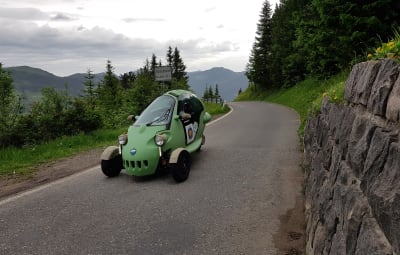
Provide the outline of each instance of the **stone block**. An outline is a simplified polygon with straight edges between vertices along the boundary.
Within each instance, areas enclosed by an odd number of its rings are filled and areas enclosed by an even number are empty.
[[[348,102],[356,104],[360,104],[366,106],[370,97],[371,89],[376,77],[381,65],[381,61],[368,61],[364,62],[354,65],[354,66],[346,82],[345,91],[345,97]]]
[[[376,115],[385,117],[388,100],[389,96],[396,81],[399,75],[399,64],[395,61],[391,59],[383,59],[379,71],[373,84],[367,106],[368,111]]]
[[[367,194],[368,200],[371,206],[373,214],[382,230],[392,246],[394,251],[398,254],[400,254],[400,143],[391,143],[387,160],[383,169],[369,188],[370,192]]]
[[[365,161],[370,145],[372,137],[376,128],[376,126],[371,123],[366,117],[362,116],[357,116],[353,124],[351,134],[350,134],[347,160],[350,166],[353,170],[357,178],[363,170]]]
[[[343,116],[342,120],[339,124],[338,133],[337,131],[335,137],[335,142],[339,145],[340,151],[341,156],[342,154],[342,160],[346,159],[348,149],[348,145],[350,138],[349,139],[356,116],[354,109],[350,107],[344,106],[342,106],[343,110]]]
[[[394,122],[399,122],[400,120],[400,75],[399,77],[396,81],[390,94],[388,100],[386,111],[386,118]]]
[[[381,128],[377,128],[375,131],[371,140],[370,147],[367,154],[365,161],[364,168],[362,172],[361,181],[361,188],[364,193],[369,193],[370,188],[373,183],[379,174],[381,173],[386,162],[390,144],[395,140],[390,133],[386,131]]]
[[[357,246],[355,250],[355,255],[393,255],[393,250],[390,244],[385,236],[379,227],[374,217],[364,217],[360,230],[360,233],[357,240]]]

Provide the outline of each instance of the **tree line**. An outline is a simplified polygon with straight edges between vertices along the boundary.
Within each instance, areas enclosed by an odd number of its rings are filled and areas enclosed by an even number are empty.
[[[32,104],[28,109],[24,109],[24,100],[15,90],[11,73],[3,69],[0,62],[0,148],[12,146],[19,147],[44,142],[61,136],[78,134],[82,132],[86,133],[101,128],[114,128],[126,125],[126,118],[129,114],[138,115],[158,96],[171,89],[189,89],[186,67],[177,47],[173,48],[169,46],[166,55],[166,65],[171,66],[172,74],[172,80],[161,84],[155,81],[154,68],[164,65],[153,53],[151,60],[146,59],[144,66],[135,71],[131,71],[117,76],[110,60],[107,60],[104,77],[99,83],[95,85],[93,72],[88,68],[85,76],[84,89],[81,96],[75,98],[69,95],[67,87],[62,91],[49,87],[43,88],[41,92],[41,98]]]
[[[256,32],[255,39],[246,69],[246,75],[255,86],[267,89],[292,86],[309,75],[320,77],[328,77],[348,68],[353,64],[366,59],[367,52],[376,47],[383,41],[388,41],[399,26],[400,18],[400,4],[395,0],[358,0],[354,1],[342,0],[281,0],[272,13],[270,2],[266,0],[263,4]]]
[[[204,90],[202,99],[206,102],[208,102],[213,103],[213,102],[217,103],[221,103],[223,99],[222,98],[219,92],[219,88],[217,83],[215,86],[215,89],[213,89],[212,85],[208,86],[207,84],[205,89],[206,90]]]

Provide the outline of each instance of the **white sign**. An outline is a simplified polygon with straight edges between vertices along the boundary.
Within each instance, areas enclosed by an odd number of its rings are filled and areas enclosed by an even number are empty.
[[[171,66],[156,66],[155,69],[155,80],[158,81],[171,81],[172,77],[172,70]]]

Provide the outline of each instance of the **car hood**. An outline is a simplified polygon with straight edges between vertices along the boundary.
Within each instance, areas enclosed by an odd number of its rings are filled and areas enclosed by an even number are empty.
[[[127,145],[142,146],[149,146],[153,147],[156,146],[154,142],[154,138],[156,134],[166,130],[166,126],[165,125],[155,126],[145,126],[147,125],[135,126],[134,125],[129,127],[128,132],[128,141]]]

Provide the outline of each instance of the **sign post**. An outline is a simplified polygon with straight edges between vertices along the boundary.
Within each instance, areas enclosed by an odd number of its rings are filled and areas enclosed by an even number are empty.
[[[156,66],[154,71],[155,81],[157,81],[161,82],[162,91],[165,91],[164,81],[171,81],[172,79],[172,67],[170,66]]]
[[[155,69],[155,80],[158,81],[171,81],[172,79],[172,70],[171,66],[156,66]]]

